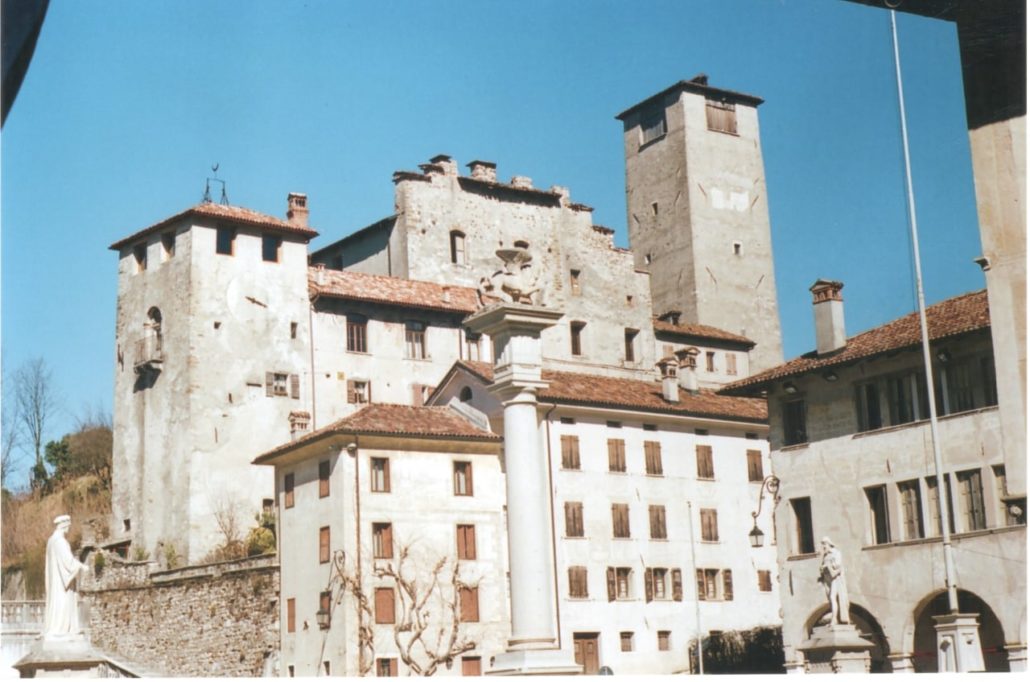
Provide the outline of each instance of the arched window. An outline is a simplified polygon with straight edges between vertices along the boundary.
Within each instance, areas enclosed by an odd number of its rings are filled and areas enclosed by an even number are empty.
[[[464,265],[467,263],[467,259],[465,243],[465,234],[457,230],[450,232],[450,244],[451,262],[455,264]]]
[[[461,389],[459,396],[460,401],[464,403],[470,402],[472,399],[472,391],[470,387],[466,386]]]
[[[147,320],[144,324],[145,330],[145,336],[148,346],[159,357],[162,349],[162,316],[158,307],[151,307],[147,314]]]

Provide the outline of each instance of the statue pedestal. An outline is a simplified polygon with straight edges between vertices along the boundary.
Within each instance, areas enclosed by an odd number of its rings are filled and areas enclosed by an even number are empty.
[[[853,624],[828,624],[815,627],[810,638],[801,644],[798,649],[804,652],[807,664],[807,673],[869,673],[871,666],[870,651],[875,647],[871,642],[862,637]]]
[[[87,677],[91,678],[117,676],[125,676],[125,672],[110,664],[106,657],[94,651],[86,638],[82,635],[63,638],[40,638],[34,643],[30,652],[12,666],[19,671],[21,677]]]
[[[979,636],[977,614],[967,614],[954,613],[933,617],[937,634],[938,672],[983,672],[985,668]]]

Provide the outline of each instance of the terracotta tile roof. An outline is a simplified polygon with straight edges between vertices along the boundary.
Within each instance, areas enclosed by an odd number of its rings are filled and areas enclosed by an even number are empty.
[[[255,457],[254,464],[267,463],[279,455],[333,434],[380,435],[407,436],[437,439],[454,439],[496,442],[503,440],[500,435],[477,428],[449,407],[432,407],[373,403],[351,415]]]
[[[707,85],[707,78],[700,75],[690,80],[682,80],[628,108],[616,116],[616,120],[625,120],[629,115],[642,108],[649,107],[658,102],[663,101],[666,96],[672,93],[684,91],[706,95],[718,99],[724,99],[735,102],[740,102],[747,105],[757,106],[763,103],[763,99],[749,94],[718,88]]]
[[[829,367],[842,365],[896,350],[917,346],[921,343],[919,316],[916,312],[849,338],[846,345],[842,350],[820,357],[813,351],[792,360],[784,364],[720,388],[720,393],[737,395],[757,392],[771,381]],[[990,317],[986,290],[980,290],[943,301],[927,308],[928,333],[931,340],[938,340],[981,329],[990,328]]]
[[[655,319],[653,323],[653,327],[656,333],[673,334],[673,335],[732,342],[753,347],[756,343],[746,337],[706,325],[696,324],[674,324],[663,320]]]
[[[312,229],[296,225],[283,220],[242,207],[208,203],[202,203],[183,211],[111,244],[110,249],[119,250],[130,243],[188,217],[209,217],[226,220],[234,223],[249,225],[298,236],[308,240],[318,236],[318,232]]]
[[[318,268],[312,266],[309,270],[309,294],[326,297],[389,304],[406,307],[464,313],[474,312],[478,307],[478,295],[475,288],[460,286],[445,286],[437,283],[347,271],[324,269],[322,273],[322,284],[318,284]]]
[[[719,418],[742,421],[766,422],[768,417],[766,402],[762,399],[740,398],[719,395],[705,389],[693,396],[681,388],[677,404],[664,401],[660,382],[610,377],[544,369],[541,376],[550,386],[537,394],[540,401],[567,404],[622,408],[672,414]],[[490,364],[483,362],[459,361],[455,363],[486,382],[493,382],[493,370]]]
[[[311,252],[310,257],[310,261],[317,261],[326,252],[343,246],[349,242],[367,235],[378,230],[392,228],[398,217],[396,213],[364,227],[360,228],[336,241]]]

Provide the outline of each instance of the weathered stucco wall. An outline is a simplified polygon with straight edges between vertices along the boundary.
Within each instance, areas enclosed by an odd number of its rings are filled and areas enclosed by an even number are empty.
[[[93,645],[165,675],[179,677],[262,676],[267,664],[275,660],[278,647],[278,621],[279,569],[275,555],[161,572],[151,571],[155,564],[142,562],[122,563],[107,553],[103,570],[97,573],[92,554],[87,561],[91,572],[83,581],[82,591],[89,615],[88,632]]]

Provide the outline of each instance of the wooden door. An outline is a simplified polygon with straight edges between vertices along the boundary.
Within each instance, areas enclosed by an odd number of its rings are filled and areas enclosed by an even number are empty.
[[[583,666],[583,674],[597,674],[599,669],[598,640],[598,633],[574,633],[574,650],[575,662]]]

